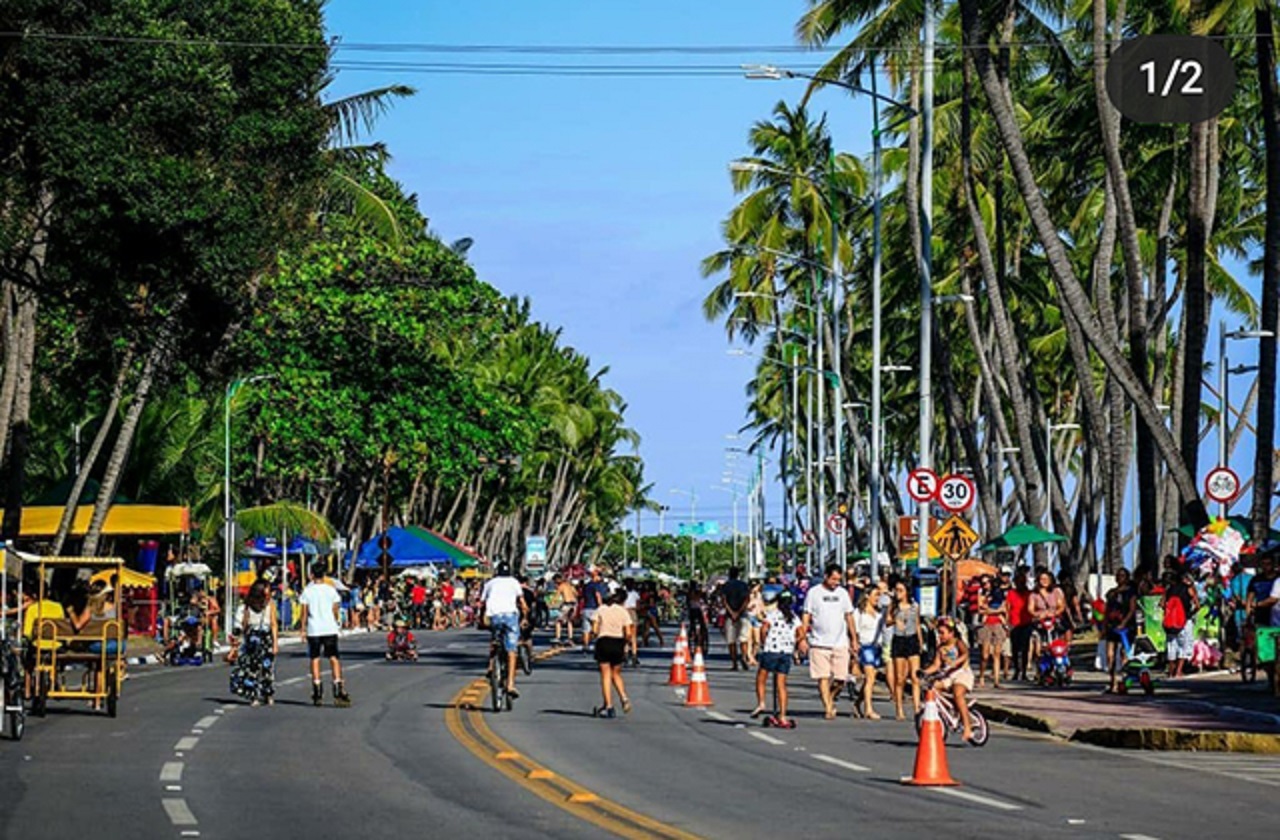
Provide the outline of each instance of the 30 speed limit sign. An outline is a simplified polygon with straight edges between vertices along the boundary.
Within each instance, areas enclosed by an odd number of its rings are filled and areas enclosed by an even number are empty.
[[[923,503],[931,501],[935,498],[939,488],[939,479],[936,473],[930,469],[921,467],[911,471],[907,479],[907,491],[909,496],[917,502]]]
[[[964,475],[952,474],[942,479],[938,492],[938,502],[947,510],[954,513],[965,511],[973,505],[976,497],[976,486],[971,479]]]

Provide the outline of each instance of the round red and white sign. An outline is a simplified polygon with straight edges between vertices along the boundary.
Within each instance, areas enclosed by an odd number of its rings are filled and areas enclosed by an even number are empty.
[[[837,513],[829,516],[827,522],[827,528],[833,535],[842,535],[846,526],[846,517]]]
[[[1206,478],[1205,483],[1206,494],[1210,500],[1224,504],[1231,502],[1239,495],[1241,488],[1241,483],[1237,474],[1230,467],[1218,467],[1211,471]]]
[[[938,492],[939,486],[939,478],[933,470],[924,467],[913,470],[907,477],[907,493],[914,500],[921,503],[933,500]]]
[[[803,542],[807,545],[813,546],[816,541],[816,536],[812,530],[806,530],[803,534]]]
[[[965,475],[949,474],[941,482],[938,492],[938,502],[947,510],[954,513],[962,512],[972,506],[976,498],[976,486],[972,480]]]

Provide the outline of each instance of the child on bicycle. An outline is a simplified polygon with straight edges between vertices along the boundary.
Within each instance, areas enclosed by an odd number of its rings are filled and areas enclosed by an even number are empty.
[[[973,734],[967,699],[974,686],[974,676],[969,667],[969,651],[967,645],[960,639],[953,619],[945,616],[938,619],[936,627],[937,649],[931,664],[923,672],[927,674],[939,674],[935,684],[939,689],[951,692],[960,715],[963,728],[962,738],[967,741],[972,739]]]

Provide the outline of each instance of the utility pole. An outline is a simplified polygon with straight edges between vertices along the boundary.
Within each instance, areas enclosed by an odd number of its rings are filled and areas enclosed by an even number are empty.
[[[919,468],[931,468],[931,448],[933,405],[931,377],[932,297],[931,263],[932,259],[932,237],[934,93],[936,22],[932,5],[926,3],[924,11],[924,33],[922,91],[922,125],[920,201],[921,243],[920,292],[921,299],[919,385]],[[921,502],[918,513],[917,568],[924,568],[928,565],[929,525],[929,505]]]

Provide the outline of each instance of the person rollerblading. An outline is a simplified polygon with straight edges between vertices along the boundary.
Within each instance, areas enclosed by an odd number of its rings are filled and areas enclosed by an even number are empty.
[[[341,598],[337,591],[326,579],[327,567],[323,561],[317,561],[310,566],[310,582],[299,598],[301,611],[300,622],[308,649],[312,687],[312,701],[315,706],[323,705],[323,688],[321,668],[321,658],[328,658],[332,677],[335,705],[339,707],[351,706],[351,700],[344,687],[338,645],[339,621]]]

